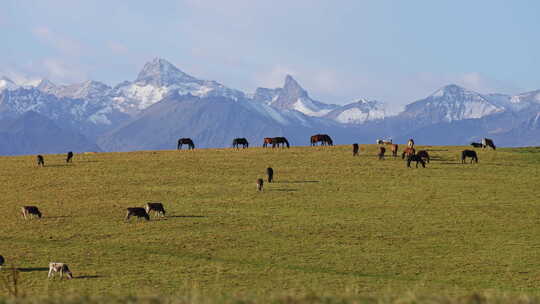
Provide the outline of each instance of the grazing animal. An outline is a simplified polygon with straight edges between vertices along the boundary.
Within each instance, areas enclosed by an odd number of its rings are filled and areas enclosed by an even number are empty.
[[[274,182],[273,181],[273,176],[274,172],[272,168],[270,167],[268,167],[267,170],[267,181],[270,183]]]
[[[398,151],[398,144],[392,144],[391,147],[392,156],[395,157],[397,157]]]
[[[410,147],[406,147],[408,148],[405,148],[402,154],[402,159],[405,159],[405,156],[413,155],[416,154],[415,149]]]
[[[189,138],[181,138],[178,140],[177,149],[178,150],[180,150],[184,144],[188,145],[188,150],[191,150],[195,148],[194,142]]]
[[[36,157],[38,168],[39,166],[43,167],[45,165],[44,158],[42,155],[37,155],[37,157]]]
[[[2,267],[4,265],[5,261],[4,257],[0,255],[0,271]]]
[[[408,155],[407,160],[407,167],[411,168],[410,167],[411,162],[415,161],[416,163],[416,168],[418,168],[418,164],[420,163],[424,169],[425,167],[425,162],[422,157],[421,158],[418,154],[414,155]]]
[[[496,150],[496,147],[492,139],[484,138],[482,140],[482,146],[483,148],[490,147],[494,150]]]
[[[257,184],[257,190],[259,191],[263,191],[263,188],[264,182],[262,178],[258,178],[260,179],[257,179],[256,186]]]
[[[238,149],[241,144],[243,148],[248,148],[249,146],[249,144],[246,138],[235,138],[232,143],[232,147]]]
[[[359,145],[356,143],[355,143],[352,145],[353,149],[353,156],[358,156],[359,149]]]
[[[162,203],[158,202],[148,202],[145,206],[145,210],[148,215],[152,211],[163,217],[165,216],[166,212]]]
[[[72,159],[74,155],[72,151],[70,151],[67,153],[66,162],[67,163],[73,162],[72,161]]]
[[[72,273],[69,268],[67,264],[64,263],[52,262],[50,263],[49,264],[49,268],[48,277],[49,279],[53,277],[56,273],[60,273],[60,278],[62,279],[65,273],[68,279],[72,279],[73,277]]]
[[[38,207],[34,206],[24,206],[20,208],[22,209],[21,210],[23,218],[26,219],[36,216],[39,218],[43,217],[42,216],[42,214],[39,210]]]
[[[282,148],[284,148],[286,144],[287,149],[288,148],[290,148],[290,145],[288,141],[285,137],[274,137],[276,138],[272,138],[272,148],[276,147],[274,146],[280,147],[280,144]]]
[[[330,136],[326,134],[317,134],[312,136],[311,136],[310,140],[311,144],[311,146],[315,146],[319,141],[323,146],[326,145],[333,146],[333,142]]]
[[[415,144],[413,139],[412,138],[408,140],[407,145],[409,148],[414,148],[414,146]]]
[[[263,143],[263,147],[265,148],[272,144],[272,138],[264,138]]]
[[[379,151],[377,155],[378,155],[379,160],[383,160],[384,158],[385,153],[386,151],[385,147],[379,147]]]
[[[377,139],[376,142],[379,145],[385,144],[386,145],[391,145],[392,143],[392,139]]]
[[[428,163],[430,163],[430,157],[427,151],[425,150],[421,150],[416,153],[417,156],[423,159]]]
[[[150,221],[149,215],[145,209],[146,208],[136,207],[129,207],[128,209],[127,207],[127,212],[125,220],[127,221],[132,216],[138,217],[139,218],[143,218],[148,221],[149,219]]]
[[[466,158],[469,157],[471,158],[471,164],[474,160],[475,163],[478,163],[478,158],[476,152],[472,150],[463,150],[461,156],[462,163],[465,163]]]
[[[470,145],[475,148],[479,148],[483,147],[483,144],[482,143],[472,142]]]

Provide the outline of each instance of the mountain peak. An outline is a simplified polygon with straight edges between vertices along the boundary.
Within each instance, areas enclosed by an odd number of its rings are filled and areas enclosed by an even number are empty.
[[[138,75],[136,82],[148,85],[148,84],[160,87],[165,86],[169,86],[179,82],[199,82],[201,81],[185,73],[168,61],[164,59],[156,57],[151,61],[146,63],[143,68]]]
[[[429,96],[434,97],[441,97],[447,95],[453,96],[457,95],[461,95],[465,93],[472,93],[477,94],[462,87],[458,85],[454,84],[450,84],[441,88]]]
[[[15,89],[17,86],[17,84],[7,77],[4,76],[0,78],[0,90],[6,89]]]

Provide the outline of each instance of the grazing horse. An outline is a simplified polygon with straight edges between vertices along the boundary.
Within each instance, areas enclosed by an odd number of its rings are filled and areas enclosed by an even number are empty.
[[[311,135],[310,141],[312,146],[314,146],[319,142],[321,142],[321,145],[326,145],[333,146],[333,142],[330,136],[326,134],[317,134],[312,136]]]
[[[249,146],[249,144],[246,138],[235,138],[232,143],[233,148],[237,148],[238,149],[241,144],[243,148],[248,148]]]
[[[482,140],[482,146],[483,148],[490,147],[494,150],[496,150],[495,144],[494,143],[492,139],[484,138]]]
[[[415,144],[413,139],[412,138],[408,140],[407,145],[409,148],[414,148],[414,146]]]
[[[263,145],[264,148],[269,147],[267,146],[273,144],[273,139],[271,138],[264,138]]]
[[[470,145],[475,148],[479,148],[483,147],[483,144],[481,143],[473,142],[472,141]]]
[[[36,158],[38,167],[44,167],[45,163],[44,162],[44,157],[41,155],[37,155],[37,157]]]
[[[402,159],[405,159],[405,156],[415,155],[416,153],[414,148],[408,147],[406,148],[405,148],[402,154]]]
[[[194,142],[189,138],[180,138],[178,141],[177,150],[180,150],[184,144],[188,145],[188,150],[191,150],[195,148]]]
[[[430,164],[430,157],[427,151],[425,150],[421,150],[417,152],[416,155],[421,158],[426,160],[428,164],[429,162]]]
[[[287,149],[288,148],[290,148],[290,145],[288,141],[285,137],[276,137],[272,138],[272,148],[277,147],[275,146],[280,147],[280,144],[282,148],[284,148],[286,144]]]
[[[478,163],[478,158],[476,152],[472,150],[463,150],[461,156],[462,163],[465,163],[466,158],[469,157],[471,158],[471,164],[474,160],[475,163]]]
[[[268,167],[267,170],[267,177],[268,183],[272,183],[273,182],[273,178],[274,172],[272,168],[270,167]]]
[[[72,161],[73,155],[74,155],[72,151],[70,151],[67,153],[66,162],[67,163],[73,162]]]
[[[425,162],[418,154],[416,155],[409,155],[407,158],[407,167],[411,168],[410,167],[411,162],[415,161],[416,163],[416,168],[418,168],[418,166],[419,162],[421,164],[424,169],[425,167]]]
[[[398,149],[398,144],[392,144],[391,147],[392,156],[395,157],[397,157]]]
[[[258,178],[260,179],[257,179],[256,186],[257,184],[257,190],[259,191],[263,191],[263,188],[264,182],[262,178]]]
[[[385,147],[379,147],[379,151],[377,155],[378,155],[379,160],[383,160],[384,159],[384,155],[386,151]]]
[[[355,143],[352,145],[353,149],[353,156],[358,156],[359,149],[359,145],[356,143]]]

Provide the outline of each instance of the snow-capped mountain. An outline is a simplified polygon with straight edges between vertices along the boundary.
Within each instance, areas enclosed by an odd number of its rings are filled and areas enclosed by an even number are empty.
[[[245,97],[243,92],[236,90],[230,89],[215,81],[201,80],[187,74],[183,72],[166,60],[160,58],[156,58],[150,62],[146,63],[134,82],[124,82],[116,86],[111,94],[112,98],[122,111],[134,115],[166,97],[168,94],[175,93],[182,95],[190,94],[194,96],[224,96],[233,99],[239,99]]]
[[[444,87],[438,90],[426,98],[412,103],[406,106],[404,111],[398,115],[408,119],[414,119],[423,123],[433,123],[459,121],[465,119],[478,119],[490,115],[503,112],[506,110],[503,106],[495,104],[480,94],[452,84]]]
[[[362,98],[357,101],[335,109],[330,112],[326,115],[324,117],[335,121],[340,123],[347,124],[361,124],[365,123],[369,121],[380,120],[384,119],[386,116],[386,111],[383,103],[374,100],[370,100]]]
[[[337,105],[327,104],[311,99],[308,94],[291,75],[286,75],[286,76],[283,88],[270,89],[264,88],[258,88],[254,95],[254,99],[268,104],[275,108],[285,110],[295,110],[308,116],[321,117],[327,114],[334,109],[338,107]]]

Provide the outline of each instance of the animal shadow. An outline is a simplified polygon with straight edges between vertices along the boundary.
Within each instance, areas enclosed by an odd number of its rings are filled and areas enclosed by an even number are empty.
[[[81,276],[77,276],[73,278],[75,279],[93,279],[102,277],[103,276],[95,275],[83,275]]]
[[[297,189],[270,189],[267,191],[271,191],[286,192],[294,192],[299,190]]]
[[[173,216],[168,216],[166,217],[173,218],[205,218],[208,216],[194,215],[171,215]]]
[[[19,268],[17,269],[21,272],[28,272],[43,271],[47,271],[50,269],[46,267],[32,267],[30,268]]]
[[[315,180],[307,180],[303,181],[276,181],[275,183],[295,184],[298,183],[318,183],[321,181]]]

